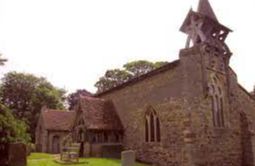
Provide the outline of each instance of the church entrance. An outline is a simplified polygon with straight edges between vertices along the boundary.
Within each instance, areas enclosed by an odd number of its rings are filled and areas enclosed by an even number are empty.
[[[60,140],[59,136],[54,136],[52,140],[52,153],[54,153],[55,154],[60,153]]]

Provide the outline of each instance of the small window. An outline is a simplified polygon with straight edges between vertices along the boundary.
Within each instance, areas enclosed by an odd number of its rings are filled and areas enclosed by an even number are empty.
[[[217,77],[213,77],[211,87],[215,90],[210,91],[211,95],[212,118],[213,124],[216,127],[224,127],[224,101],[223,99],[224,95],[224,91],[222,89],[222,85],[221,87],[220,82]]]
[[[153,113],[151,113],[150,116],[150,141],[153,142],[155,141],[155,122]]]
[[[211,103],[212,111],[212,115],[213,125],[216,126],[215,121],[215,114],[214,116],[215,112],[215,103],[214,98],[215,97],[211,96]]]
[[[149,127],[148,123],[149,121],[146,117],[145,124],[145,141],[148,142],[149,142]]]
[[[160,124],[159,119],[157,116],[156,123],[156,131],[157,131],[156,135],[157,133],[156,138],[157,138],[156,141],[159,142],[161,141],[160,130]]]
[[[148,142],[160,142],[161,140],[160,125],[160,121],[155,111],[152,107],[149,107],[146,113],[145,120],[145,141]]]
[[[223,98],[220,98],[220,108],[221,122],[221,126],[222,126],[226,125],[224,123],[224,119],[223,106],[224,106],[223,103]]]

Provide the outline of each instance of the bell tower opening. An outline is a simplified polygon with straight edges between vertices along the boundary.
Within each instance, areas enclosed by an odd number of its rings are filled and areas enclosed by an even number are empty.
[[[180,31],[188,35],[188,36],[185,48],[190,48],[191,46],[195,46],[201,44],[206,44],[211,46],[215,48],[218,53],[229,58],[231,55],[231,53],[228,47],[225,43],[225,40],[230,32],[232,32],[230,29],[220,23],[219,22],[208,0],[200,0],[199,3],[197,11],[190,10],[185,20],[180,29]]]

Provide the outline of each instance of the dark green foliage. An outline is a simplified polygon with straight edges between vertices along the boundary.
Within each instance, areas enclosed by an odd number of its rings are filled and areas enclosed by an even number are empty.
[[[92,96],[92,94],[86,90],[85,89],[81,89],[79,90],[75,91],[77,92],[72,93],[67,96],[67,101],[69,106],[69,110],[73,110],[75,105],[76,105],[81,95],[82,96]]]
[[[148,61],[142,60],[138,60],[140,61],[136,61],[130,62],[128,63],[123,66],[125,69],[126,70],[132,73],[133,76],[137,76],[136,77],[144,74],[147,73],[152,70],[155,69],[154,63]]]
[[[107,70],[104,76],[100,78],[98,82],[97,81],[95,85],[97,88],[97,92],[102,92],[108,89],[110,89],[118,85],[127,81],[132,78],[132,74],[124,70],[116,69],[112,69],[114,70]]]
[[[57,88],[52,85],[44,78],[39,78],[31,74],[27,74],[14,72],[7,73],[2,80],[2,82],[0,90],[1,102],[5,105],[12,110],[13,114],[18,118],[25,121],[29,126],[29,132],[32,136],[32,140],[34,140],[35,128],[37,123],[41,108],[44,106],[54,109],[62,109],[64,108],[63,104],[65,91]]]
[[[143,60],[138,60],[140,61],[134,61],[127,63],[123,65],[123,69],[117,69],[107,70],[104,76],[100,77],[99,81],[96,82],[95,87],[97,87],[97,93],[103,92],[116,86],[128,81],[129,80],[135,77],[137,77],[147,73],[168,63],[169,62],[155,62],[155,63]]]
[[[0,105],[0,144],[5,143],[15,142],[19,142],[26,143],[30,141],[30,135],[26,133],[27,129],[27,125],[21,120],[19,120],[13,116],[11,112],[8,108],[1,104]]]
[[[160,62],[156,62],[155,61],[154,66],[155,69],[165,65],[169,63],[170,62],[162,61],[158,61]]]

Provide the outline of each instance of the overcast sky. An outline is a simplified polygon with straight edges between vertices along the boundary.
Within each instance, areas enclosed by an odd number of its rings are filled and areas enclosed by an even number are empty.
[[[9,60],[7,64],[0,69],[0,76],[9,71],[15,71],[32,73],[36,75],[45,77],[56,86],[64,88],[70,92],[80,89],[86,89],[93,92],[95,91],[94,84],[98,79],[108,69],[121,67],[125,63],[129,61],[143,59],[154,61],[172,61],[178,58],[179,50],[185,46],[186,36],[178,30],[191,6],[196,10],[198,0],[0,0],[0,52]],[[248,90],[252,90],[255,83],[255,41],[254,43],[255,35],[255,0],[211,0],[211,3],[220,22],[235,31],[228,36],[227,43],[234,54],[231,59],[231,67],[236,71],[240,83]]]

